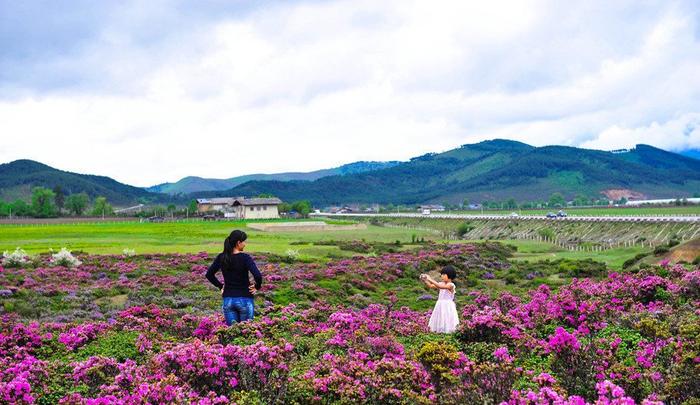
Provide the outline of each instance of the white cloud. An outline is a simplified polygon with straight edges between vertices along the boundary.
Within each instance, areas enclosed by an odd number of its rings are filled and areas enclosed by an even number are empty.
[[[629,148],[641,143],[653,145],[668,150],[682,150],[700,147],[700,113],[689,113],[665,122],[660,123],[655,121],[646,126],[630,128],[614,125],[600,132],[595,139],[585,142],[582,146],[588,148],[600,149]]]
[[[222,178],[258,172],[303,171],[330,167],[357,160],[398,160],[495,137],[514,139],[536,145],[559,144],[608,149],[644,142],[673,150],[700,146],[697,130],[686,131],[700,114],[700,51],[691,2],[639,4],[635,2],[566,4],[535,0],[527,2],[396,2],[341,1],[279,5],[260,8],[244,15],[191,22],[168,7],[125,7],[75,58],[46,61],[57,69],[83,69],[86,76],[101,78],[99,85],[54,91],[28,91],[28,96],[0,101],[0,162],[29,157],[65,170],[106,175],[141,187],[189,175]],[[172,21],[175,26],[143,31],[152,14],[170,10],[154,20]]]

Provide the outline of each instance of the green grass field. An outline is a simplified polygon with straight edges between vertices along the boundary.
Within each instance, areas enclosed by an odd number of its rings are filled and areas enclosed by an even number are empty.
[[[656,216],[679,215],[700,215],[700,205],[688,205],[690,206],[668,207],[613,207],[609,208],[603,207],[597,208],[566,208],[562,209],[569,215],[584,216]],[[528,209],[526,210],[513,209],[509,210],[484,210],[482,214],[502,214],[506,215],[512,212],[516,212],[522,215],[545,215],[549,212],[556,212],[560,209]],[[483,211],[477,210],[468,210],[464,211],[450,211],[450,213],[481,215]]]
[[[594,252],[574,251],[568,250],[547,242],[543,242],[526,240],[499,240],[498,242],[515,246],[519,249],[512,260],[529,261],[533,262],[543,260],[571,259],[576,260],[590,258],[607,264],[611,269],[620,270],[624,262],[629,259],[640,253],[649,252],[650,248],[643,248],[638,246],[610,249]],[[484,242],[476,240],[471,242]]]
[[[66,247],[71,250],[97,254],[121,254],[125,248],[134,249],[137,254],[152,253],[190,253],[202,251],[213,253],[221,250],[224,239],[232,229],[244,229],[248,234],[248,252],[266,252],[284,255],[291,249],[302,258],[316,260],[354,256],[355,252],[342,250],[337,246],[314,245],[314,242],[334,240],[338,241],[361,240],[390,243],[398,240],[408,248],[412,247],[411,243],[414,238],[444,242],[439,234],[424,230],[368,225],[366,230],[353,230],[289,232],[264,232],[248,228],[245,221],[215,222],[192,221],[172,223],[110,223],[31,225],[0,225],[0,251],[10,251],[19,246],[30,253],[41,253]],[[501,242],[519,247],[514,260],[534,261],[559,258],[578,259],[590,258],[604,262],[614,269],[620,269],[624,261],[649,249],[634,247],[611,249],[598,252],[583,252],[566,250],[550,243],[526,240],[501,240]]]
[[[402,228],[388,228],[369,225],[366,230],[354,230],[290,232],[265,232],[246,228],[246,221],[214,222],[193,221],[170,223],[102,223],[80,224],[24,225],[0,225],[0,251],[8,251],[20,247],[31,253],[47,252],[51,249],[57,250],[63,247],[73,250],[97,254],[121,254],[124,248],[135,249],[136,253],[181,253],[205,251],[213,253],[221,250],[226,236],[234,229],[242,229],[249,234],[247,251],[286,254],[288,249],[296,250],[302,257],[321,258],[332,256],[352,256],[352,252],[342,251],[336,246],[315,246],[312,242],[324,240],[358,240],[365,239],[369,241],[411,243],[413,235],[426,240],[433,240],[440,237],[428,231],[414,230]]]

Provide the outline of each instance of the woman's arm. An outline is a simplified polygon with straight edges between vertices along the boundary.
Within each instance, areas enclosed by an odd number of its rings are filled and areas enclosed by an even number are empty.
[[[221,290],[225,286],[219,280],[216,276],[216,273],[221,269],[220,262],[220,255],[215,258],[215,259],[208,269],[206,274],[206,278],[210,281],[209,282]]]
[[[261,288],[262,281],[262,275],[256,265],[252,257],[248,256],[249,261],[248,268],[249,270],[253,275],[255,282],[255,288],[256,290]]]

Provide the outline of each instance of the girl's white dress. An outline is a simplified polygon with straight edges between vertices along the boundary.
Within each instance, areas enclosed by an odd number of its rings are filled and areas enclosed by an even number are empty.
[[[446,333],[451,333],[455,332],[459,322],[456,306],[454,301],[455,289],[456,288],[454,284],[450,283],[451,289],[440,289],[437,301],[429,321],[429,327],[431,332]]]

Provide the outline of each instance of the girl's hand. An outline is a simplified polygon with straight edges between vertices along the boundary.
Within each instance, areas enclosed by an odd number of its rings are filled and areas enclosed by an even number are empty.
[[[223,296],[224,292],[224,288],[223,286],[220,290],[221,295]]]
[[[255,295],[257,290],[256,289],[254,285],[250,285],[249,288],[250,293],[254,295]]]

